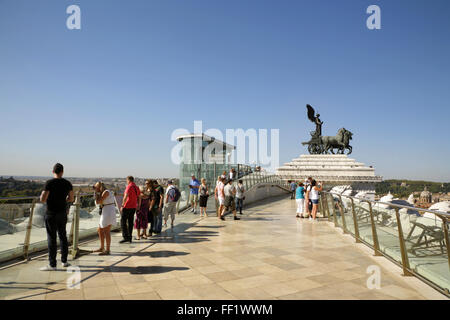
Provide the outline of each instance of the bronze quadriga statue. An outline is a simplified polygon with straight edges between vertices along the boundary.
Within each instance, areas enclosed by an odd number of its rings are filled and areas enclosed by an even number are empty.
[[[327,153],[335,154],[334,149],[337,149],[337,154],[344,154],[344,152],[347,148],[349,155],[352,151],[352,148],[349,143],[352,138],[352,133],[344,128],[340,128],[336,136],[322,136],[322,127],[323,121],[320,120],[320,114],[315,115],[314,109],[308,104],[306,104],[308,117],[316,126],[316,130],[311,132],[311,140],[307,142],[302,142],[303,145],[308,145],[308,152],[311,154],[329,154]]]

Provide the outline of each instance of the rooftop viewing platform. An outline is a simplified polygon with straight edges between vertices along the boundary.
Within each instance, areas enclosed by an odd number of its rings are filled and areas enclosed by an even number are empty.
[[[405,277],[401,275],[402,269],[383,257],[374,255],[367,246],[357,243],[325,218],[318,222],[295,218],[295,202],[283,195],[254,204],[246,209],[241,221],[219,221],[214,211],[209,210],[209,217],[203,218],[186,212],[179,215],[174,229],[167,228],[159,235],[147,240],[134,241],[131,245],[116,243],[120,237],[118,233],[113,233],[112,255],[107,257],[89,253],[71,261],[72,265],[80,269],[80,279],[75,278],[62,267],[55,272],[36,275],[37,269],[45,263],[46,255],[37,256],[27,263],[21,263],[0,269],[1,288],[0,295],[2,299],[158,299],[218,299],[222,300],[295,299],[446,299],[446,297],[415,277]],[[381,277],[381,289],[370,289],[367,284],[371,266],[378,266]],[[85,240],[79,246],[85,250],[97,249],[97,240]],[[78,289],[68,287],[68,278],[70,285]]]

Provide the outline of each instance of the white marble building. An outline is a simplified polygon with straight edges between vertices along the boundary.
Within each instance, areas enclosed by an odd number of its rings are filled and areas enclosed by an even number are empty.
[[[369,193],[374,195],[375,191],[375,183],[382,182],[382,177],[375,175],[375,168],[366,166],[360,162],[341,154],[337,155],[326,154],[324,155],[302,155],[285,164],[277,169],[276,173],[285,181],[291,180],[302,181],[308,177],[312,177],[317,181],[322,181],[328,191],[334,186],[349,186],[353,193],[353,195],[359,192]]]

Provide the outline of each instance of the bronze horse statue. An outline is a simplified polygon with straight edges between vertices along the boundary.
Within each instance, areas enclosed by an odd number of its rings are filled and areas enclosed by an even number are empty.
[[[333,150],[336,149],[338,154],[344,154],[345,149],[348,149],[349,152],[346,154],[351,154],[353,148],[349,144],[349,142],[352,138],[352,133],[344,128],[340,128],[336,136],[322,136],[321,141],[324,147],[324,154],[331,152],[331,154],[335,154]]]

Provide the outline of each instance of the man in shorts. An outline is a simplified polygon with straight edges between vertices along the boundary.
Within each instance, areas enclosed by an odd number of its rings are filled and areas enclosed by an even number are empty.
[[[177,198],[176,196],[178,189],[174,186],[173,185],[173,181],[169,179],[165,197],[164,216],[164,224],[165,228],[167,225],[167,221],[170,214],[171,218],[171,227],[173,230],[176,211]]]
[[[195,215],[198,202],[198,196],[199,188],[201,184],[200,183],[196,178],[194,174],[191,175],[191,180],[189,184],[190,192],[189,201],[191,204],[192,208],[191,213],[192,211]]]
[[[224,188],[225,201],[224,205],[225,207],[233,212],[234,220],[239,220],[241,219],[237,217],[235,202],[235,200],[236,188],[233,186],[231,178],[230,180],[228,180]]]

